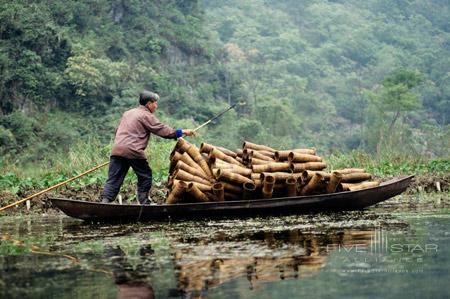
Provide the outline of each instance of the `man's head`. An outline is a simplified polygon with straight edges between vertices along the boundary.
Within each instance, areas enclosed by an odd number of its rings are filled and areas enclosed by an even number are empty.
[[[154,113],[157,107],[157,103],[159,99],[160,98],[158,94],[145,90],[141,92],[139,96],[139,103],[144,106],[148,108],[152,113]]]

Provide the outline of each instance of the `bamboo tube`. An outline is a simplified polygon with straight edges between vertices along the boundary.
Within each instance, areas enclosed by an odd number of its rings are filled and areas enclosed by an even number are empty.
[[[217,201],[221,202],[224,201],[224,187],[222,183],[215,183],[212,188],[213,193],[217,199]]]
[[[242,157],[243,153],[243,149],[236,149],[236,151],[235,151],[237,155],[237,157]]]
[[[275,163],[275,162],[273,159],[272,161],[259,159],[254,157],[250,157],[252,158],[249,158],[248,163],[250,165],[263,165],[271,163]]]
[[[201,153],[208,153],[214,148],[216,147],[212,145],[204,142],[202,144],[201,142],[200,148],[201,149],[199,149]]]
[[[225,161],[215,157],[211,157],[210,162],[210,166],[216,168],[227,168],[236,169],[249,176],[250,176],[252,170],[241,165],[233,164],[229,163]]]
[[[243,144],[243,148],[246,149],[246,148],[248,149],[259,150],[263,150],[271,152],[275,152],[275,150],[274,149],[264,145],[261,145],[249,142],[250,141],[245,141]]]
[[[292,173],[284,172],[265,172],[261,173],[257,173],[260,175],[259,180],[260,178],[263,182],[266,176],[272,176],[274,177],[276,181],[281,181],[285,182],[287,178],[292,177],[293,175]],[[302,175],[300,174],[296,175],[298,176]]]
[[[273,190],[275,182],[275,177],[270,175],[266,175],[264,179],[263,184],[262,193],[264,198],[272,198]]]
[[[355,173],[357,172],[353,173],[344,174],[342,178],[341,182],[346,183],[351,183],[360,182],[366,180],[368,180],[372,178],[371,174],[367,173]]]
[[[179,152],[182,154],[183,153],[187,150],[190,145],[190,143],[186,141],[186,140],[181,137],[180,139],[179,137],[176,143],[174,148]]]
[[[231,168],[233,164],[229,164],[231,163],[225,162],[225,161],[215,157],[211,156],[208,160],[208,163],[211,168]]]
[[[297,179],[293,177],[290,177],[286,179],[286,193],[288,197],[296,196],[297,194],[297,189],[296,191],[297,183]]]
[[[273,160],[275,160],[274,153],[274,152],[263,150],[255,150],[259,152],[258,153],[268,157],[272,159]]]
[[[336,192],[337,187],[341,181],[343,176],[341,173],[334,171],[331,175],[326,189],[327,193],[332,193]]]
[[[241,159],[247,163],[250,161],[253,156],[253,152],[252,150],[244,149],[243,150]]]
[[[257,188],[261,188],[262,186],[262,180],[260,179],[254,179],[253,181],[256,187]]]
[[[197,182],[187,181],[182,181],[185,182],[187,184],[192,183],[197,186],[197,188],[201,190],[203,192],[208,192],[212,191],[212,189],[211,185],[208,185]],[[172,185],[173,187],[173,184],[180,181],[181,180],[175,179],[174,178]]]
[[[315,173],[308,183],[305,185],[301,191],[301,195],[306,195],[311,193],[316,189],[320,187],[321,183],[322,182],[324,181],[324,177],[319,173]]]
[[[218,173],[219,169],[222,169],[220,168],[212,168],[211,170],[213,174],[213,177],[217,179],[218,175]]]
[[[215,148],[224,153],[224,154],[233,158],[237,157],[237,154],[234,152],[226,148],[218,146],[216,146],[206,143],[202,143],[200,147],[200,152],[204,153],[208,153]]]
[[[178,151],[172,151],[172,153],[170,155],[169,173],[170,176],[173,172],[177,163],[180,159],[181,155]]]
[[[241,194],[243,191],[242,187],[237,185],[232,184],[225,182],[219,182],[222,184],[225,191],[225,192],[232,193],[236,193]]]
[[[216,148],[228,156],[233,157],[231,158],[236,158],[237,156],[237,154],[235,152],[224,147],[216,146]]]
[[[365,181],[367,182],[355,183],[342,183],[340,184],[343,190],[346,191],[355,191],[364,189],[371,188],[379,186],[380,182],[376,181]]]
[[[191,156],[194,161],[198,163],[205,173],[207,175],[210,177],[213,177],[210,169],[207,163],[203,158],[200,153],[200,152],[197,147],[193,144],[191,144],[187,150],[186,152]]]
[[[318,156],[307,154],[292,152],[290,152],[288,156],[288,161],[292,163],[297,162],[322,162],[322,158]]]
[[[178,158],[179,158],[179,161],[182,161],[188,165],[204,173],[204,176],[208,176],[200,166],[201,165],[197,164],[187,152],[186,152],[179,156],[176,153],[173,158],[174,160]]]
[[[189,194],[199,201],[202,202],[209,202],[209,199],[195,184],[191,183],[190,183],[187,185],[186,192]]]
[[[305,182],[309,181],[316,173],[320,174],[324,179],[325,180],[329,180],[331,176],[331,174],[323,171],[318,171],[306,170],[302,172],[302,180]]]
[[[242,158],[238,156],[237,158],[236,156],[236,161],[237,161],[243,165],[245,164]]]
[[[261,177],[261,173],[254,173],[252,171],[250,178],[253,180],[262,178]]]
[[[229,156],[225,154],[216,148],[214,148],[210,151],[209,156],[210,157],[215,157],[225,161],[226,162],[240,166],[242,166],[243,165],[236,160],[236,159]]]
[[[206,175],[203,171],[201,171],[196,168],[192,167],[180,160],[181,161],[178,161],[175,167],[175,170],[180,169],[181,169],[195,176],[201,177],[205,179],[206,180],[213,182],[214,180]]]
[[[250,178],[252,173],[251,169],[249,169],[237,166],[238,167],[234,167],[224,168],[225,167],[213,168],[212,170],[213,174],[217,179],[217,170],[219,169],[223,169],[233,173],[239,174],[246,177]]]
[[[241,197],[239,195],[232,193],[224,192],[224,197],[225,201],[236,201],[241,200]]]
[[[174,183],[171,191],[168,195],[166,199],[166,204],[173,204],[178,203],[182,201],[182,197],[185,191],[186,191],[187,185],[186,183],[182,181],[177,181],[179,182]]]
[[[304,148],[306,149],[301,149],[285,150],[275,151],[274,155],[274,159],[277,161],[284,161],[288,160],[289,153],[291,152],[303,154],[316,155],[316,150],[314,149],[308,149]]]
[[[259,165],[252,165],[252,171],[256,173],[259,172],[269,172],[286,171],[290,169],[289,166],[291,165],[288,163],[273,162],[269,164]]]
[[[252,173],[252,171],[251,169],[242,167],[235,165],[235,167],[232,167],[227,170],[229,170],[234,173],[235,173],[248,177],[250,177]]]
[[[271,161],[271,162],[275,162],[276,161],[272,158],[268,156],[263,154],[256,150],[252,150],[253,154],[252,157],[255,158],[262,160]]]
[[[326,168],[327,167],[326,163],[322,162],[308,162],[304,163],[291,163],[290,165],[290,169],[294,172],[300,172],[306,170],[321,170]]]
[[[243,188],[244,190],[243,195],[243,199],[245,200],[249,200],[254,198],[254,192],[256,189],[256,187],[254,183],[252,182],[247,182],[243,184]]]
[[[191,174],[181,169],[179,169],[175,171],[173,177],[174,179],[178,179],[183,181],[187,181],[198,182],[206,185],[210,185],[211,183],[207,180],[197,176]]]
[[[365,171],[365,169],[361,168],[343,168],[345,169],[341,169],[333,170],[342,174],[357,173],[364,173]]]
[[[242,175],[235,173],[234,173],[227,169],[218,169],[217,172],[217,179],[219,180],[223,180],[231,182],[236,184],[237,183],[242,184],[247,182],[252,183],[254,182],[250,179]]]

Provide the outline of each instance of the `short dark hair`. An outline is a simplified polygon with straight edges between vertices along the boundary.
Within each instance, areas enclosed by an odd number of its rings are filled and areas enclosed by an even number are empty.
[[[153,92],[152,92],[145,90],[139,94],[139,102],[141,105],[145,105],[149,102],[154,102],[159,100],[159,95]]]

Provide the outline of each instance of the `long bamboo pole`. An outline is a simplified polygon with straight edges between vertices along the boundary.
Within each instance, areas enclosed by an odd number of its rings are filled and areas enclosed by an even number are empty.
[[[2,211],[17,205],[31,199],[57,188],[77,179],[96,170],[109,164],[109,161],[99,165],[80,174],[67,180],[57,184],[39,192],[32,195],[28,197],[15,202],[6,206],[0,208],[0,211]]]
[[[237,103],[230,106],[230,107],[223,111],[199,126],[193,130],[195,132],[201,128],[207,125],[212,121],[218,118],[228,111],[234,108],[235,106],[239,105],[243,105],[246,103]]]

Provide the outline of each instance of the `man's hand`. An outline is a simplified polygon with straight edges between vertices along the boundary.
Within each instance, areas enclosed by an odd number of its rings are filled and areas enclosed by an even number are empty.
[[[190,129],[183,129],[182,132],[183,130],[183,135],[188,136],[196,136],[196,132],[194,130]]]

